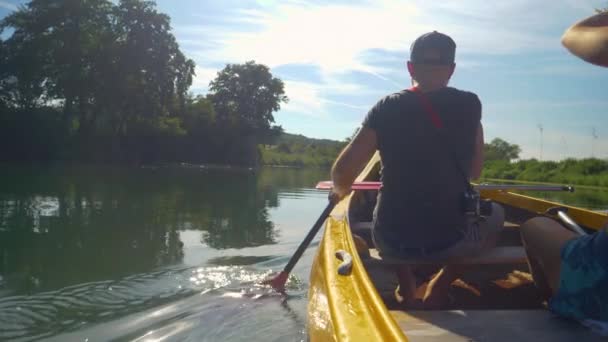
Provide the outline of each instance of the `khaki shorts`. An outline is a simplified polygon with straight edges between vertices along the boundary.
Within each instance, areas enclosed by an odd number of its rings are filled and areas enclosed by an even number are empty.
[[[419,256],[410,256],[415,258],[444,259],[458,257],[466,257],[478,255],[494,247],[497,239],[504,226],[504,209],[496,203],[492,203],[492,216],[470,219],[465,229],[463,238],[451,246],[441,251],[427,254],[422,250]],[[382,237],[375,233],[372,236],[374,243],[380,252],[393,256],[403,257],[400,251],[396,251],[383,241]]]

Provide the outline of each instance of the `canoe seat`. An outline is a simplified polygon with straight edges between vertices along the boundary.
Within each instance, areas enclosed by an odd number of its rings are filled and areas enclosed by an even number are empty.
[[[351,225],[351,229],[353,234],[362,235],[366,235],[371,234],[371,231],[373,227],[373,222],[363,221],[359,221],[361,222],[356,222],[352,224]]]
[[[446,258],[448,259],[436,258],[426,258],[420,259],[416,258],[406,259],[390,257],[381,257],[378,250],[374,248],[370,250],[370,259],[365,262],[374,263],[378,263],[395,265],[402,264],[442,264],[446,265],[451,264],[505,264],[526,263],[526,254],[524,248],[519,246],[507,246],[503,247],[496,247],[482,254],[472,257]]]
[[[390,311],[393,317],[407,337],[410,342],[457,342],[480,341],[506,342],[519,341],[549,341],[553,342],[590,341],[606,341],[606,339],[574,321],[557,318],[547,311],[543,310],[450,310],[446,311],[432,310],[425,311]]]
[[[355,222],[351,224],[351,229],[354,234],[360,235],[364,235],[371,234],[371,231],[373,227],[373,222],[369,221],[358,221],[360,222]],[[511,222],[505,222],[504,225],[504,229],[507,230],[511,230],[519,228],[519,225]]]

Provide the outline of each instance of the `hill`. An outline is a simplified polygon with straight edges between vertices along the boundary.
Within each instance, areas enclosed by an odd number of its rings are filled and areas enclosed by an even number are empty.
[[[298,167],[330,167],[342,148],[346,145],[346,141],[338,141],[326,139],[315,139],[296,134],[283,133],[277,139],[275,145],[260,145],[259,148],[262,159],[262,164],[266,165]]]

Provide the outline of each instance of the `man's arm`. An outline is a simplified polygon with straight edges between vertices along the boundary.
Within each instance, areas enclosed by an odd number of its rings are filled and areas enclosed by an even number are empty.
[[[351,186],[357,176],[362,170],[373,155],[377,148],[377,140],[375,130],[364,126],[359,131],[350,143],[345,147],[336,160],[331,171],[331,177],[333,182],[334,188],[333,192],[341,198],[346,195],[351,191]]]
[[[484,151],[484,138],[483,127],[480,121],[479,122],[476,135],[475,142],[474,151],[471,168],[470,175],[472,180],[478,179],[481,175],[483,167]]]
[[[599,65],[608,67],[608,13],[602,13],[590,17],[575,24],[566,31],[562,38],[562,43],[570,52],[588,62]]]

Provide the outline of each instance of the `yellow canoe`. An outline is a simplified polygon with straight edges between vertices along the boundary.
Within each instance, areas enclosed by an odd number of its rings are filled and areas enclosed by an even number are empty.
[[[499,279],[485,287],[492,291],[472,289],[465,284],[464,289],[458,289],[465,299],[462,305],[456,304],[444,310],[414,311],[391,304],[390,293],[396,284],[386,280],[391,268],[385,265],[384,272],[382,262],[367,255],[366,247],[357,252],[353,229],[360,235],[366,235],[360,228],[369,228],[370,223],[358,221],[353,211],[371,194],[355,191],[336,206],[328,219],[311,271],[308,310],[308,330],[311,341],[510,341],[531,340],[570,341],[576,339],[587,341],[600,338],[578,324],[555,318],[539,304],[531,303],[530,294],[535,291],[527,270],[527,266],[520,259],[514,265],[494,265],[482,261],[474,270],[481,275],[504,269],[505,279]],[[563,205],[504,191],[484,191],[481,195],[504,205],[510,232],[517,234],[518,222],[545,212],[548,208]],[[608,215],[579,208],[569,207],[568,214],[578,223],[588,229],[600,229],[608,220]],[[356,181],[378,180],[380,161],[377,154],[358,177]],[[343,275],[337,273],[342,261],[336,255],[337,251],[342,251],[352,258],[352,268]],[[493,303],[491,296],[504,298],[504,303]]]

